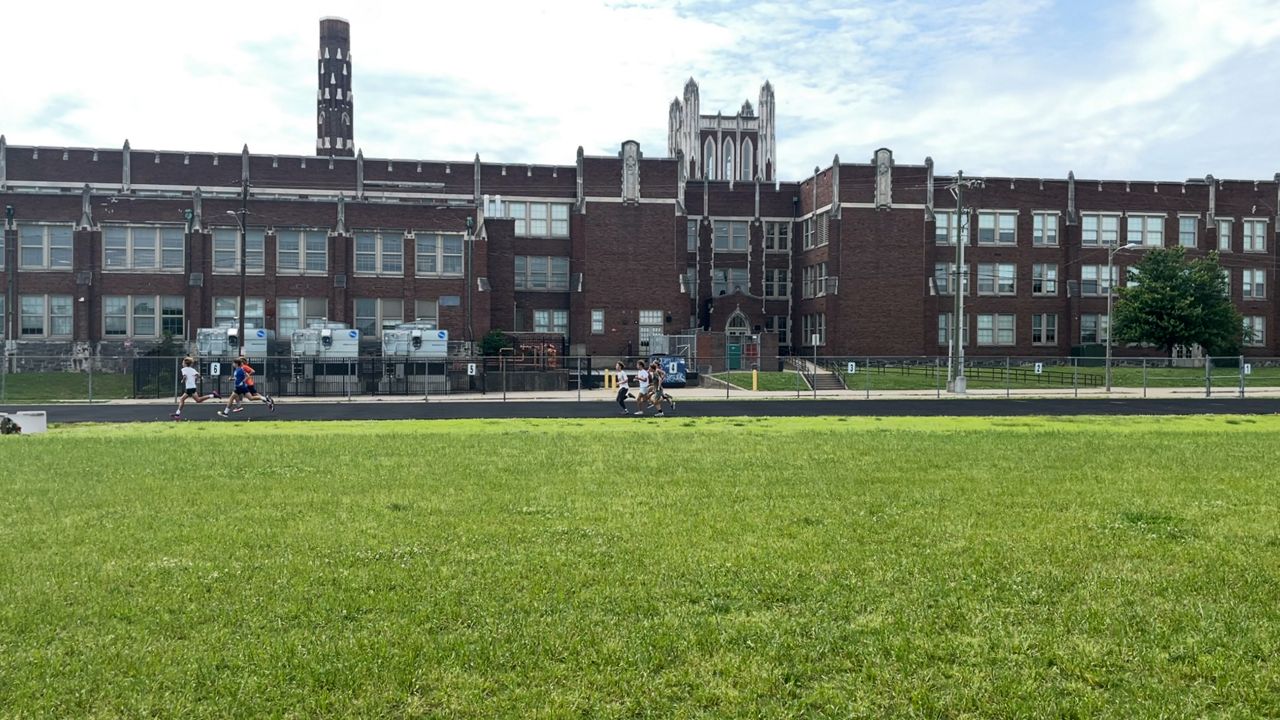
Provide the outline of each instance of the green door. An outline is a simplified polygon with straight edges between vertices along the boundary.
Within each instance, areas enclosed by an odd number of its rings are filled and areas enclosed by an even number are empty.
[[[742,344],[736,343],[729,343],[727,346],[727,358],[728,370],[733,371],[741,369]]]

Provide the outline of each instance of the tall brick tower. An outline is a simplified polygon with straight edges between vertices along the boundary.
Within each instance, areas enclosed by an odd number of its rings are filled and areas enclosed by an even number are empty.
[[[320,156],[351,156],[355,153],[353,141],[353,106],[351,88],[350,29],[347,20],[334,17],[325,17],[320,20],[320,40],[318,58],[317,123],[316,154]]]

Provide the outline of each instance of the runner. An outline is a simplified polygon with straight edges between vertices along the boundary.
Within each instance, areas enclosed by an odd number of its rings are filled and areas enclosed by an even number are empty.
[[[661,363],[657,361],[653,361],[650,366],[650,373],[652,393],[652,403],[657,411],[655,416],[664,416],[663,405],[663,401],[667,402],[670,409],[674,410],[675,402],[666,392],[663,384],[667,373],[662,368]]]
[[[233,376],[234,380],[234,392],[229,396],[227,406],[217,414],[223,417],[228,417],[231,412],[237,412],[243,409],[242,404],[245,397],[260,400],[267,403],[273,411],[274,404],[270,397],[259,395],[250,383],[251,371],[245,358],[241,357],[233,361],[235,368]],[[241,407],[235,407],[239,403]]]
[[[650,380],[650,376],[643,360],[638,360],[636,364],[637,370],[635,375],[638,385],[636,401],[637,409],[633,415],[644,415],[644,405],[647,400],[650,390],[649,384]]]
[[[194,361],[192,357],[184,357],[181,372],[184,383],[184,390],[179,400],[177,410],[170,416],[180,421],[183,408],[188,398],[192,398],[197,403],[202,403],[207,400],[221,398],[220,394],[216,390],[206,395],[200,395],[196,385],[201,376],[199,372],[193,367]]]
[[[242,356],[239,359],[243,367],[247,374],[247,383],[249,390],[248,397],[252,400],[261,401],[267,403],[269,410],[274,413],[274,400],[268,396],[257,394],[254,377],[255,371],[248,362],[246,357]],[[242,406],[235,411],[243,410]],[[241,405],[244,399],[241,398]]]
[[[614,375],[618,390],[616,401],[620,407],[623,415],[629,414],[626,404],[629,395],[629,383],[623,362],[619,361],[615,363]]]

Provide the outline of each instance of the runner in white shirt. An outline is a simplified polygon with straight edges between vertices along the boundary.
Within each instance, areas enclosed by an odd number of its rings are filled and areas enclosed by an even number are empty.
[[[629,414],[625,402],[629,395],[629,383],[623,362],[619,361],[615,363],[614,376],[618,390],[616,401],[620,407],[623,415]]]
[[[649,373],[643,360],[638,360],[636,365],[637,369],[635,376],[638,383],[637,400],[636,398],[637,408],[634,415],[644,415],[644,405],[648,400],[648,395],[650,390]]]
[[[184,390],[179,400],[177,410],[170,416],[180,421],[183,408],[188,397],[194,399],[198,404],[207,400],[221,398],[220,394],[215,391],[207,395],[200,395],[197,388],[197,383],[201,376],[199,372],[193,367],[195,361],[190,357],[184,357],[181,372],[184,383]]]

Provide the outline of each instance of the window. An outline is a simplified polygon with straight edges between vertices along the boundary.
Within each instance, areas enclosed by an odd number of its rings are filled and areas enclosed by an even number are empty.
[[[1217,220],[1218,250],[1223,252],[1227,252],[1231,251],[1231,243],[1232,221],[1230,218],[1224,219],[1221,218]]]
[[[985,211],[979,213],[978,245],[1016,245],[1016,212],[1008,211]]]
[[[1129,266],[1125,275],[1125,280],[1124,287],[1131,288],[1136,288],[1140,282],[1139,276],[1140,272],[1140,268],[1135,266]]]
[[[415,301],[413,320],[432,323],[439,327],[439,302],[435,299],[419,299]]]
[[[1032,343],[1035,345],[1055,345],[1057,342],[1057,314],[1032,314]]]
[[[1179,216],[1179,245],[1188,248],[1195,248],[1197,244],[1198,216],[1185,216]]]
[[[768,332],[776,332],[778,336],[778,347],[785,347],[790,344],[788,328],[788,316],[770,316],[765,318],[765,330]]]
[[[7,316],[5,312],[5,298],[3,294],[0,294],[0,338],[4,338],[7,331]],[[0,238],[3,238],[3,233],[0,233]]]
[[[716,180],[716,174],[715,143],[712,138],[707,138],[704,145],[703,167],[706,179],[711,180]]]
[[[401,299],[377,299],[359,298],[354,301],[355,326],[365,338],[375,338],[380,336],[382,330],[396,327],[404,321],[403,312],[405,302]]]
[[[1266,345],[1265,328],[1266,318],[1263,316],[1244,316],[1244,344],[1250,346],[1262,346]]]
[[[744,139],[743,142],[741,160],[741,180],[744,182],[749,182],[753,180],[752,172],[753,170],[753,147],[750,139]]]
[[[806,315],[802,319],[802,326],[803,332],[802,345],[812,347],[815,345],[815,335],[817,336],[816,341],[817,346],[825,345],[826,338],[825,331],[825,313],[815,313]]]
[[[213,272],[218,273],[239,273],[239,230],[235,228],[216,228],[213,233]],[[264,264],[265,230],[261,228],[248,228],[246,232],[245,253],[245,273],[250,274],[264,274]]]
[[[184,268],[185,232],[182,227],[105,225],[103,229],[103,266],[105,270],[163,271],[181,272]]]
[[[237,308],[239,304],[239,297],[216,297],[214,303],[214,326],[226,326],[238,325],[238,319]],[[263,298],[245,297],[245,307],[244,324],[246,328],[265,328],[265,304]]]
[[[1127,220],[1127,244],[1139,244],[1156,247],[1163,246],[1164,216],[1146,215],[1128,215]]]
[[[950,346],[954,340],[952,333],[953,321],[953,313],[945,313],[938,316],[938,344],[941,346]],[[962,328],[963,334],[961,344],[967,347],[970,343],[969,331],[970,329],[967,318]]]
[[[1016,295],[1016,264],[999,264],[979,263],[978,268],[978,295]]]
[[[1109,330],[1109,323],[1107,314],[1081,314],[1080,319],[1080,343],[1085,344],[1106,342]]]
[[[639,341],[640,345],[647,348],[651,338],[654,335],[662,334],[663,328],[663,314],[661,310],[640,310],[638,319],[639,337]]]
[[[415,236],[415,270],[417,276],[444,276],[459,277],[463,275],[464,249],[465,236],[461,234],[449,234],[418,232]]]
[[[570,204],[529,201],[510,201],[505,203],[507,215],[514,220],[514,234],[519,237],[547,237],[566,238],[570,236],[569,226]]]
[[[103,296],[103,335],[107,337],[155,337],[166,334],[181,338],[184,332],[184,298],[180,296]]]
[[[782,298],[789,297],[790,293],[789,270],[785,269],[766,269],[764,287],[766,297],[777,298]]]
[[[695,219],[689,219],[686,223],[687,245],[687,251],[694,252],[698,251],[699,235],[699,221]]]
[[[695,265],[688,265],[684,276],[685,292],[692,298],[698,297],[698,282],[697,269]]]
[[[294,331],[308,327],[313,322],[324,321],[327,317],[327,299],[319,298],[281,297],[276,302],[278,335],[283,338],[291,337]]]
[[[603,334],[605,325],[603,309],[593,309],[590,316],[591,324],[591,334]]]
[[[747,221],[714,221],[713,226],[714,231],[713,235],[714,241],[713,246],[716,251],[746,251],[748,247],[748,238]]]
[[[3,227],[0,227],[0,270],[4,270],[7,254],[5,244],[5,236],[3,231]],[[0,336],[2,336],[3,331],[2,327],[0,327]],[[0,320],[4,317],[3,313],[0,313]],[[3,321],[0,321],[0,326],[4,326]]]
[[[765,222],[764,249],[767,251],[775,251],[780,252],[789,250],[790,245],[791,225],[789,222]]]
[[[827,268],[827,262],[822,262],[817,264],[805,267],[802,272],[802,297],[809,298],[819,297],[826,294]]]
[[[23,224],[18,227],[19,261],[19,269],[28,270],[71,270],[73,263],[73,227],[69,225],[31,224]]]
[[[19,336],[27,338],[58,337],[71,336],[73,327],[72,295],[21,295],[19,299]]]
[[[1224,294],[1227,298],[1231,297],[1231,270],[1226,268],[1221,268],[1220,272],[1223,280],[1224,288]]]
[[[534,332],[567,335],[568,331],[568,310],[534,310]]]
[[[807,249],[828,244],[828,232],[827,213],[823,212],[806,219],[803,224],[803,248]]]
[[[278,271],[282,274],[309,274],[326,275],[328,270],[327,251],[328,241],[326,232],[317,230],[278,230],[276,234],[277,240],[277,261]]]
[[[1115,215],[1091,214],[1083,214],[1081,219],[1082,227],[1082,246],[1113,246],[1118,244],[1119,226],[1119,216]]]
[[[720,268],[712,271],[713,283],[713,295],[717,296],[739,291],[746,294],[749,290],[749,280],[746,268]]]
[[[1118,267],[1111,267],[1110,282],[1107,280],[1107,265],[1082,265],[1081,270],[1081,294],[1094,296],[1107,294],[1111,286],[1115,284],[1118,273]]]
[[[957,213],[953,211],[935,211],[935,243],[941,245],[950,245],[954,244],[957,237],[959,229],[957,223]]]
[[[955,271],[955,263],[935,263],[934,281],[937,294],[942,295],[952,295],[956,286]],[[965,271],[963,279],[963,288],[966,295],[970,294],[969,273]]]
[[[731,140],[727,138],[724,140],[723,151],[724,170],[722,177],[727,180],[733,180],[735,176],[734,171],[734,147]]]
[[[1242,271],[1242,295],[1244,299],[1262,299],[1266,297],[1265,290],[1265,283],[1266,271],[1263,269],[1247,269]]]
[[[1015,337],[1015,324],[1016,316],[1011,314],[978,314],[977,319],[977,345],[1013,345]]]
[[[1057,213],[1038,212],[1033,214],[1033,246],[1058,246],[1058,221],[1059,217]]]
[[[386,231],[356,231],[355,236],[355,272],[358,274],[403,276],[404,232],[400,230],[388,230]]]
[[[515,289],[520,290],[540,290],[567,291],[569,287],[569,259],[565,257],[525,256],[515,256]]]
[[[1032,293],[1036,295],[1057,295],[1057,271],[1058,269],[1056,264],[1033,264],[1032,281]]]
[[[1266,220],[1260,219],[1245,219],[1242,224],[1243,232],[1243,252],[1266,252]]]

